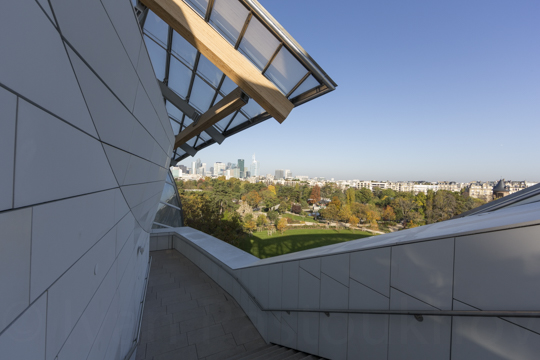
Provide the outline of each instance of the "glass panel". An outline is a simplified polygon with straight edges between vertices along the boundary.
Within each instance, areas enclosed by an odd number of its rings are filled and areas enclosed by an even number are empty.
[[[176,59],[173,57],[171,57],[168,86],[180,96],[184,99],[187,97],[188,92],[192,74],[193,72]]]
[[[305,67],[295,58],[290,53],[284,46],[281,49],[270,65],[265,74],[285,95],[306,75],[307,71]]]
[[[202,113],[209,109],[215,90],[213,89],[198,76],[196,76],[195,79],[190,97],[189,103],[196,108]]]
[[[173,227],[180,227],[182,222],[181,215],[180,211],[165,204],[159,202],[158,209],[156,215],[155,222]]]
[[[161,47],[156,43],[146,36],[144,36],[145,43],[149,54],[156,77],[158,80],[163,81],[165,76],[166,58],[166,50]]]
[[[167,177],[166,181],[171,182],[169,183],[173,184],[175,183],[171,176],[171,174],[169,170],[167,173]],[[178,204],[177,206],[179,207]],[[163,196],[162,197],[163,199]]]
[[[214,5],[210,19],[210,24],[234,46],[240,33],[241,32],[249,11],[237,0],[215,0]]]
[[[312,76],[314,75],[310,75],[293,93],[289,98],[293,98],[320,85],[320,83]]]
[[[201,143],[200,138],[201,137],[197,136],[195,138],[196,140],[194,144],[194,148],[195,147]]]
[[[193,121],[190,117],[186,116],[184,118],[183,126],[186,127],[190,125],[190,124],[194,122]]]
[[[217,94],[216,98],[213,104],[211,105],[214,105],[223,99],[223,98],[224,97],[219,94]]]
[[[245,55],[249,59],[261,70],[265,67],[267,63],[276,50],[280,42],[268,29],[264,27],[259,20],[254,17],[252,17],[245,33],[239,47],[239,51]]]
[[[218,68],[205,57],[201,55],[198,63],[197,72],[201,75],[213,85],[217,88],[223,74]]]
[[[189,146],[194,147],[195,145],[195,141],[196,141],[198,137],[196,136],[195,136],[186,142]]]
[[[211,138],[206,132],[202,132],[199,136],[200,137],[199,144],[199,145],[203,142],[205,142],[211,139]]]
[[[170,123],[173,130],[173,134],[176,135],[179,133],[180,129],[180,124],[175,121],[171,119],[170,118]]]
[[[214,125],[221,131],[222,132],[223,132],[235,113],[232,113]]]
[[[196,12],[204,18],[205,17],[206,11],[208,4],[208,0],[185,0],[185,2],[191,6]]]
[[[166,183],[165,184],[160,201],[171,204],[177,207],[181,207],[176,196],[176,193],[173,185]],[[161,223],[163,222],[157,221]]]
[[[248,120],[243,114],[239,113],[238,114],[235,118],[231,124],[227,129],[228,130],[230,130],[239,125],[243,123],[248,121]]]
[[[230,78],[226,77],[220,89],[220,91],[222,94],[224,96],[228,94],[238,87]]]
[[[166,109],[170,117],[179,122],[181,122],[183,114],[184,113],[180,110],[178,108],[168,101],[166,101]]]
[[[161,44],[166,48],[167,48],[168,35],[169,27],[165,22],[151,11],[149,10],[144,26],[144,31],[149,35],[155,40]]]
[[[179,148],[178,148],[176,152],[176,156],[179,157],[184,155],[185,153],[186,155],[186,152]]]
[[[184,61],[193,68],[195,61],[197,51],[190,43],[177,33],[173,31],[173,39],[172,43],[171,52],[176,56]]]
[[[249,99],[248,103],[241,108],[242,111],[246,114],[247,114],[249,118],[252,118],[256,116],[265,112],[265,111],[255,100],[251,99]]]

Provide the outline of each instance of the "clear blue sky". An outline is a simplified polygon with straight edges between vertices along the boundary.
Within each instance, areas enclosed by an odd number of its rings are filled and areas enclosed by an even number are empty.
[[[351,179],[454,181],[493,180],[501,177],[514,180],[540,181],[540,0],[460,0],[456,1],[416,0],[323,1],[319,0],[259,0],[334,80],[338,85],[337,90],[295,109],[282,125],[271,119],[199,152],[196,156],[211,167],[215,161],[232,162],[243,157],[249,165],[254,152],[261,165],[261,174],[274,173],[275,169],[291,169],[294,175],[323,176],[328,178]],[[186,165],[195,159],[190,157],[181,163]]]

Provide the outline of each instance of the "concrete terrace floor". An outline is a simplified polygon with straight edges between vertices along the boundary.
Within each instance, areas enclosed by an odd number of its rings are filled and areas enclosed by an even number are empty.
[[[250,320],[234,299],[193,263],[176,250],[151,251],[152,261],[141,330],[141,337],[136,356],[136,360],[200,359],[211,360],[225,358],[265,346],[266,344]]]

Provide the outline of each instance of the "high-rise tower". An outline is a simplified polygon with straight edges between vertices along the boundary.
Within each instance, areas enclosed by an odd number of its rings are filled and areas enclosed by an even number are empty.
[[[259,175],[259,163],[256,159],[255,154],[253,154],[252,158],[253,160],[251,166],[251,171],[250,173],[252,177],[258,177]]]
[[[246,177],[245,176],[244,163],[244,159],[238,159],[238,166],[240,173],[239,177],[242,178]]]

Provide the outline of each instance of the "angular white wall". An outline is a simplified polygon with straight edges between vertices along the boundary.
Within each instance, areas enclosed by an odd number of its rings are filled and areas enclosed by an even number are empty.
[[[0,191],[0,355],[12,359],[122,359],[132,347],[147,264],[149,233],[163,187],[174,138],[141,34],[129,0],[19,0],[4,4],[0,13]]]
[[[157,230],[151,240],[150,251],[173,247],[185,255],[235,298],[250,318],[265,340],[331,359],[536,359],[540,350],[540,318],[497,318],[425,316],[421,323],[411,315],[370,315],[354,313],[346,310],[467,310],[540,311],[540,203],[537,202],[418,228],[261,260],[219,240],[190,228],[167,229]],[[335,310],[344,309],[345,313],[304,312],[286,311],[295,309]],[[276,311],[261,311],[249,294],[264,308]]]

